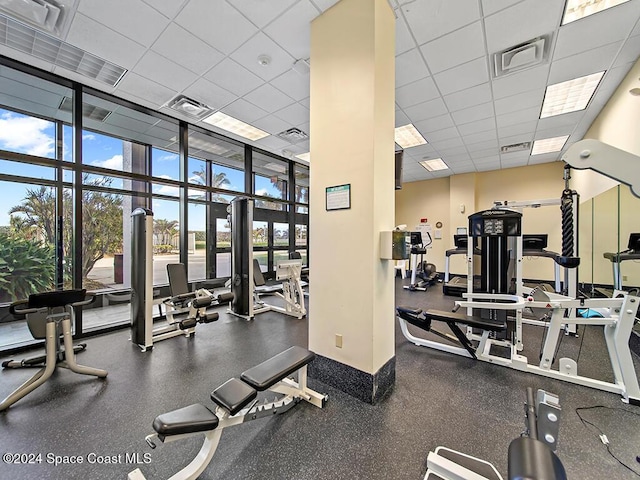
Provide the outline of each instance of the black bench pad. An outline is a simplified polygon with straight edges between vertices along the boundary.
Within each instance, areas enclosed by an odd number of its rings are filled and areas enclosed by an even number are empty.
[[[315,357],[315,353],[298,346],[293,346],[283,352],[260,364],[242,373],[241,379],[259,391],[264,391],[274,384],[311,362]]]
[[[474,328],[478,328],[483,330],[496,331],[502,331],[506,329],[506,322],[494,321],[482,318],[479,316],[468,316],[462,313],[458,313],[435,310],[427,310],[424,315],[428,319],[447,322],[452,322],[464,324]]]
[[[219,420],[217,416],[201,404],[195,404],[175,410],[162,414],[155,418],[153,425],[154,430],[159,434],[165,436],[202,432],[213,430],[218,426]]]
[[[229,411],[232,416],[240,411],[251,401],[257,396],[257,391],[245,383],[236,378],[232,378],[219,387],[211,393],[211,399],[217,404]]]
[[[399,313],[407,313],[416,316],[422,313],[422,309],[407,307],[399,306],[396,308]]]

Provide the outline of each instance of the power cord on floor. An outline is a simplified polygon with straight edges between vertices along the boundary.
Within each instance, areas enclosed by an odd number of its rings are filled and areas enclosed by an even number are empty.
[[[638,472],[622,461],[611,451],[609,440],[605,433],[596,425],[592,422],[583,418],[579,411],[587,410],[591,410],[600,408],[612,410],[617,410],[640,417],[640,414],[617,407],[611,407],[600,405],[585,407],[579,407],[574,410],[584,426],[590,425],[598,431],[600,440],[605,446],[609,454],[621,465],[639,477],[640,477],[640,473]],[[640,463],[640,455],[635,458]]]

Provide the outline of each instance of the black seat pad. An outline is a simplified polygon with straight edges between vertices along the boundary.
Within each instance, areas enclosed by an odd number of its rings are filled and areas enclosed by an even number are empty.
[[[234,415],[244,408],[247,404],[257,396],[257,391],[245,383],[236,378],[232,378],[219,387],[211,393],[211,399],[217,404],[229,411],[231,415]]]
[[[314,353],[298,346],[293,346],[283,352],[260,364],[242,373],[241,379],[259,391],[263,391],[292,373],[311,362],[315,357]]]
[[[416,316],[422,313],[422,309],[399,306],[396,308],[399,313],[407,313]]]
[[[160,435],[166,436],[202,432],[212,430],[218,426],[219,420],[217,416],[201,404],[195,404],[175,410],[162,414],[155,418],[153,425],[154,430]]]
[[[504,331],[507,326],[505,321],[495,321],[482,318],[479,316],[468,316],[462,313],[458,313],[435,310],[425,310],[425,318],[439,321],[460,323],[475,328],[492,331]]]

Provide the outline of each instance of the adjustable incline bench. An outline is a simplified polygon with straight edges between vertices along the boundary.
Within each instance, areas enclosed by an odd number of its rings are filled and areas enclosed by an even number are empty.
[[[195,404],[159,415],[153,422],[155,433],[146,437],[146,441],[151,448],[156,448],[156,440],[165,443],[201,433],[205,436],[204,443],[195,458],[185,467],[169,479],[182,480],[195,479],[203,472],[210,462],[216,450],[224,428],[260,418],[284,413],[304,400],[320,408],[324,407],[328,397],[312,390],[307,387],[307,365],[316,357],[313,352],[297,346],[294,346],[268,360],[242,373],[239,379],[233,377],[211,393],[211,398],[217,406],[214,411],[201,404]],[[269,403],[257,404],[257,392],[266,390],[285,395]],[[140,469],[136,469],[128,474],[128,480],[144,480],[145,478]],[[288,377],[295,372],[299,372],[297,382]]]

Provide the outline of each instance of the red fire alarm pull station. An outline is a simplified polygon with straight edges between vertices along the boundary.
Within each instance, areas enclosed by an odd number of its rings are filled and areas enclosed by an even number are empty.
[[[426,218],[421,218],[420,221],[422,223],[428,223],[428,219]]]

